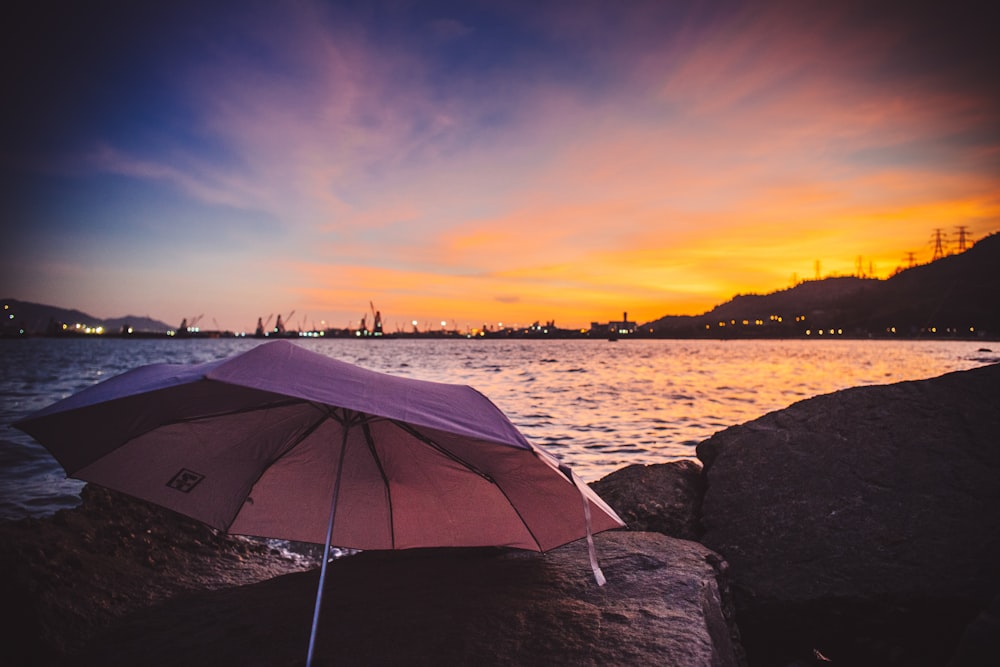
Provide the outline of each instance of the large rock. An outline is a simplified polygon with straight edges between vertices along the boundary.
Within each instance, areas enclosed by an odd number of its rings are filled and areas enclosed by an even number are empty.
[[[970,623],[963,635],[949,667],[970,667],[996,663],[1000,657],[1000,594],[993,601],[990,607],[985,610]]]
[[[723,555],[730,564],[741,632],[751,664],[784,664],[797,660],[831,659],[840,664],[946,664],[967,624],[987,607],[1000,588],[1000,364],[921,381],[852,389],[811,399],[717,434],[697,447],[708,478],[702,513],[703,543]]]
[[[701,545],[652,533],[622,532],[596,535],[597,551],[609,583],[601,588],[593,582],[584,540],[546,554],[494,549],[366,553],[334,561],[329,568],[316,664],[623,664],[744,665],[722,558]],[[259,542],[223,535],[167,510],[89,485],[80,507],[43,519],[0,524],[0,603],[4,664],[33,665],[80,664],[121,665],[301,665],[304,659],[319,573],[313,562],[276,551]]]
[[[740,659],[732,639],[734,630],[721,605],[718,556],[700,545],[653,533],[617,532],[595,536],[607,584],[598,588],[590,574],[585,541],[578,542],[545,554],[488,549],[366,553],[334,561],[329,569],[316,650],[317,664],[440,665],[737,665]],[[76,657],[88,665],[300,665],[306,650],[318,571],[287,575],[256,584],[179,598],[136,615]]]
[[[685,460],[651,465],[634,464],[615,471],[590,485],[616,512],[626,523],[631,530],[659,532],[679,539],[697,540],[701,533],[699,519],[704,483],[701,465],[694,461]]]
[[[275,549],[260,541],[221,534],[198,522],[159,507],[90,484],[83,489],[81,506],[45,518],[0,523],[0,619],[0,644],[3,648],[0,664],[21,665],[58,665],[61,657],[80,649],[94,636],[139,609],[191,592],[237,586],[312,568],[317,562]]]

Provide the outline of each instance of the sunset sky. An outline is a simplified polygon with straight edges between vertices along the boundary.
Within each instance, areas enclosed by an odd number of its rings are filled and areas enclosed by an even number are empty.
[[[295,311],[291,326],[356,326],[373,301],[391,331],[397,327],[510,325],[552,320],[567,328],[628,316],[642,323],[669,314],[699,314],[739,293],[775,291],[820,274],[854,274],[859,260],[882,278],[906,263],[907,253],[929,262],[935,228],[956,248],[959,225],[975,240],[1000,230],[1000,93],[996,28],[976,3],[603,1],[599,2],[334,2],[308,1],[228,3],[42,2],[4,28],[2,183],[3,255],[0,296],[80,309],[97,316],[148,315],[172,324],[203,313],[202,326],[251,331],[259,316]]]

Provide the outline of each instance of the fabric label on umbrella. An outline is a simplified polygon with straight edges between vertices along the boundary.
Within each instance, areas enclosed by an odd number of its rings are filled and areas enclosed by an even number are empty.
[[[168,487],[173,488],[182,492],[187,493],[191,491],[204,479],[204,475],[192,471],[187,469],[181,469],[167,484]]]

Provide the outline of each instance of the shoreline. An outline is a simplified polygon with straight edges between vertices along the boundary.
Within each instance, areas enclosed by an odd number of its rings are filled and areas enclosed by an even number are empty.
[[[928,332],[909,334],[860,332],[826,333],[821,332],[772,334],[751,331],[744,334],[724,335],[674,335],[662,333],[643,333],[621,334],[612,340],[604,335],[594,335],[576,330],[541,332],[507,331],[477,334],[454,332],[387,333],[377,336],[361,335],[349,330],[337,331],[329,330],[325,332],[307,331],[262,337],[240,332],[207,332],[181,335],[164,332],[147,332],[91,334],[70,332],[51,335],[42,333],[12,333],[0,332],[0,340],[52,339],[89,340],[113,339],[118,340],[162,340],[166,339],[191,340],[243,339],[263,341],[280,339],[295,340],[355,340],[367,342],[391,340],[590,340],[603,343],[633,340],[724,341],[753,340],[794,340],[909,341],[974,342],[993,343],[1000,342],[1000,334],[979,333],[972,335],[956,331]]]
[[[699,461],[626,466],[591,484],[628,521],[631,531],[598,534],[598,556],[609,576],[606,594],[587,584],[586,559],[579,542],[543,555],[456,550],[457,561],[440,560],[429,551],[375,553],[347,564],[381,563],[363,579],[417,566],[423,588],[400,622],[467,558],[485,558],[475,568],[514,568],[531,582],[560,562],[576,592],[562,602],[583,615],[572,632],[558,626],[567,611],[543,612],[544,602],[524,592],[518,600],[485,582],[477,595],[506,601],[491,612],[498,619],[519,602],[540,623],[523,641],[548,643],[555,633],[576,635],[574,652],[607,641],[612,625],[604,624],[604,638],[594,634],[593,615],[618,615],[634,626],[631,608],[649,604],[642,591],[667,574],[653,568],[658,553],[687,553],[686,548],[710,549],[694,560],[718,559],[706,575],[717,592],[709,607],[722,615],[699,620],[727,665],[821,664],[819,656],[846,664],[974,664],[983,644],[1000,622],[989,609],[1000,604],[1000,541],[982,538],[1000,533],[1000,429],[1000,363],[926,379],[848,389],[808,399],[721,432],[698,445]],[[4,626],[8,655],[26,665],[61,664],[95,656],[125,665],[144,655],[142,636],[171,653],[157,664],[213,664],[203,651],[225,650],[223,662],[237,658],[246,664],[300,664],[300,625],[263,613],[275,605],[306,618],[316,561],[293,558],[256,541],[219,534],[190,519],[90,485],[81,506],[46,518],[0,523],[0,596],[15,622]],[[270,663],[238,647],[249,632],[270,637],[268,648],[288,657]],[[427,653],[408,656],[419,665],[441,655],[468,657],[479,648],[420,644]],[[462,608],[458,587],[431,612],[451,618]],[[489,664],[512,664],[506,638]],[[358,597],[357,618],[385,611]],[[487,632],[466,608],[467,632]],[[384,594],[405,596],[407,575]],[[352,651],[382,651],[383,639],[368,647],[353,645]],[[643,664],[643,659],[618,656],[619,664]],[[629,577],[637,577],[637,588],[617,589]],[[616,590],[621,594],[611,609],[606,595]],[[337,622],[350,625],[352,616],[336,613]],[[569,595],[561,587],[546,596]]]

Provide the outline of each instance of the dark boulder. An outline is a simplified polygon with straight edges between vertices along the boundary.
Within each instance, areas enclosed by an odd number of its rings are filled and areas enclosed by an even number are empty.
[[[467,664],[500,665],[609,664],[744,665],[722,559],[702,545],[656,534],[622,531],[595,535],[598,556],[609,583],[597,587],[590,570],[585,540],[544,554],[503,549],[452,549],[365,553],[333,561],[329,570],[315,664]],[[129,497],[88,485],[81,506],[47,518],[0,524],[0,611],[6,612],[0,627],[6,665],[198,665],[289,666],[304,663],[319,573],[314,563],[257,541],[223,535],[187,518]]]
[[[851,389],[807,400],[738,427],[725,429],[697,447],[704,465],[708,484],[702,510],[703,544],[723,555],[730,564],[741,632],[751,665],[831,660],[841,664],[945,665],[954,653],[964,630],[1000,590],[1000,364],[921,381]]]
[[[1000,660],[1000,594],[993,601],[991,605],[972,621],[966,629],[948,667],[977,667],[994,663]]]
[[[659,532],[679,539],[697,540],[700,535],[699,517],[704,484],[701,465],[694,461],[686,460],[658,464],[646,465],[636,464],[617,470],[590,485],[618,513],[631,530]]]
[[[174,597],[208,589],[228,588],[314,567],[316,561],[273,548],[263,541],[225,535],[169,510],[90,484],[83,489],[81,505],[46,518],[0,523],[0,619],[0,641],[3,647],[1,665],[59,665],[62,657],[79,649],[106,628],[135,612]]]
[[[585,540],[544,554],[494,549],[457,549],[364,553],[332,562],[329,569],[316,650],[317,664],[440,665],[624,665],[727,666],[740,664],[739,650],[732,640],[735,630],[723,610],[718,556],[699,544],[657,534],[620,531],[595,536],[607,584],[599,588],[590,574]],[[173,600],[135,615],[75,657],[88,665],[301,665],[307,645],[318,571],[281,576],[265,582]]]

